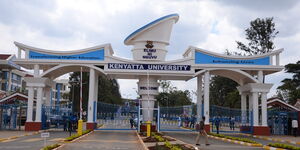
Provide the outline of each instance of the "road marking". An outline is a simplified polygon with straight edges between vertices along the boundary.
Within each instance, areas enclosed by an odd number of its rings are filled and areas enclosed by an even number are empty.
[[[80,142],[98,142],[113,143],[138,143],[138,141],[130,141],[116,140],[80,140]]]
[[[43,139],[41,138],[31,138],[29,139],[21,141],[24,142],[30,142],[41,141]]]
[[[11,142],[17,140],[15,139],[10,139],[2,141],[2,143]]]
[[[50,141],[61,141],[65,139],[63,138],[56,138],[49,140]]]

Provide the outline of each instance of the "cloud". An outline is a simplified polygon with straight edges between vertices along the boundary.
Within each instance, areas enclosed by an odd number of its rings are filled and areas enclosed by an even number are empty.
[[[178,13],[180,17],[179,21],[174,25],[168,49],[167,59],[169,60],[182,58],[182,55],[186,48],[191,45],[206,49],[214,52],[223,53],[225,49],[236,51],[236,40],[241,41],[245,41],[244,30],[249,26],[249,22],[258,17],[273,17],[277,28],[280,32],[275,40],[275,44],[277,48],[285,48],[285,50],[281,55],[281,64],[294,63],[299,60],[300,38],[300,19],[299,15],[300,3],[297,1],[289,0],[283,1],[279,0],[269,1],[263,1],[257,0],[251,1],[229,0],[231,1],[217,0],[212,1],[204,0],[191,0],[187,1],[177,0],[151,0],[153,1],[141,0],[137,1],[133,0],[92,0],[88,1],[82,0],[57,0],[49,1],[29,0],[25,1],[17,0],[15,1],[0,1],[0,36],[1,34],[0,47],[1,53],[17,53],[16,47],[13,45],[13,41],[17,41],[40,48],[58,50],[66,50],[79,49],[107,43],[111,43],[116,55],[131,59],[131,47],[123,44],[123,40],[132,32],[144,25],[160,17],[173,13]],[[137,84],[131,80],[119,80],[121,93],[130,94],[135,97],[135,91],[131,88],[136,88]],[[280,82],[283,78],[290,76],[282,72],[269,76],[267,81],[274,84],[271,93],[276,93],[274,89]],[[172,83],[180,89],[195,90],[196,86],[195,79],[186,82],[184,81]]]

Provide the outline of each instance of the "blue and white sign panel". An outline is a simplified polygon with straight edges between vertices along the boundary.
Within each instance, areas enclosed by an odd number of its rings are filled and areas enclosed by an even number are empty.
[[[191,70],[191,66],[189,65],[176,65],[158,64],[132,64],[114,63],[108,63],[108,69],[114,69],[131,70],[156,70],[173,71],[189,71]]]
[[[219,57],[213,56],[199,52],[195,52],[195,64],[226,64],[243,65],[270,65],[270,57],[268,56],[262,58],[252,59],[227,59]]]
[[[103,61],[104,59],[104,49],[99,49],[101,50],[97,50],[84,53],[79,54],[67,55],[58,55],[46,54],[33,51],[29,51],[29,59],[51,59],[68,60],[99,60]]]

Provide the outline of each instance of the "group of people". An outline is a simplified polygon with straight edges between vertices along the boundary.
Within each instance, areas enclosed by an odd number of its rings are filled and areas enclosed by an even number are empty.
[[[181,126],[185,127],[194,128],[195,126],[195,124],[197,120],[195,116],[193,115],[190,117],[186,116],[184,117],[180,117],[179,115],[178,120],[178,126],[181,127]]]

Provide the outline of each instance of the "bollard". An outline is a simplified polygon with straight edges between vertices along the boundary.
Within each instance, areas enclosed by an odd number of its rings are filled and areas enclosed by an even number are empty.
[[[83,125],[83,120],[78,120],[78,130],[77,131],[78,135],[82,136],[80,135],[82,135]]]
[[[151,121],[148,121],[146,122],[147,126],[147,137],[150,137],[151,133]]]

